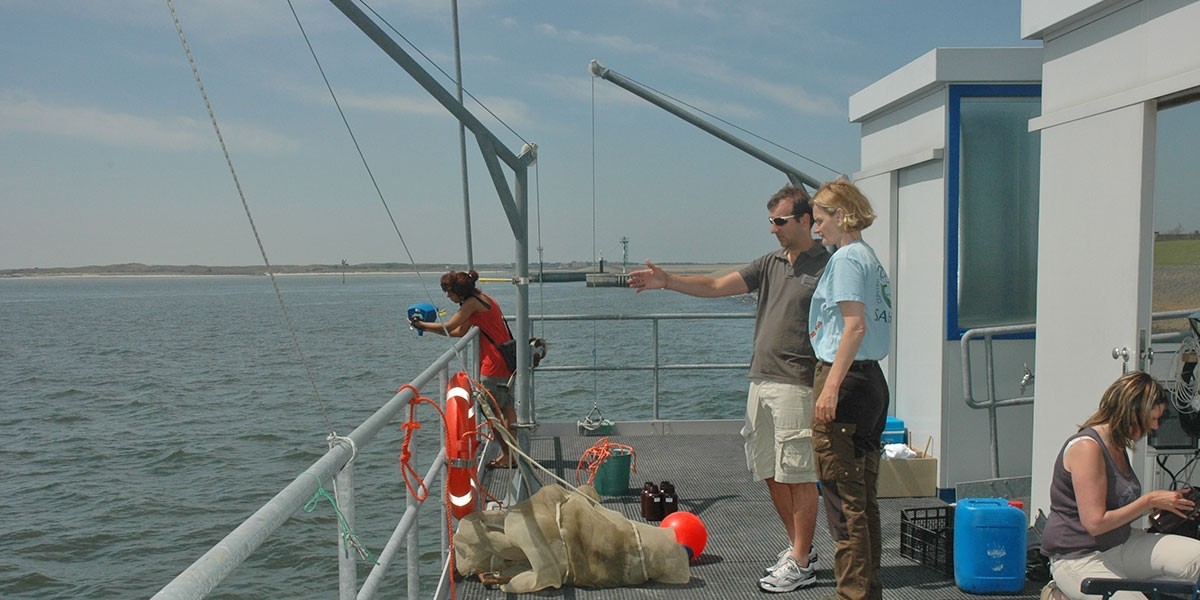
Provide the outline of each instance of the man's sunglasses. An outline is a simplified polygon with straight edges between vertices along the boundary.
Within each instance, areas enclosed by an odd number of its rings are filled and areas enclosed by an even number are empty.
[[[797,218],[795,214],[783,217],[769,217],[769,222],[774,225],[780,227],[784,226],[788,220]]]

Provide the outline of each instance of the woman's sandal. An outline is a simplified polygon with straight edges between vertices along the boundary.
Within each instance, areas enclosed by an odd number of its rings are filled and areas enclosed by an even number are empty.
[[[508,469],[515,468],[515,461],[510,458],[508,461],[502,462],[500,458],[497,458],[487,463],[487,467],[494,469]]]
[[[1067,600],[1067,596],[1059,590],[1055,582],[1052,580],[1042,588],[1040,595],[1040,600]]]

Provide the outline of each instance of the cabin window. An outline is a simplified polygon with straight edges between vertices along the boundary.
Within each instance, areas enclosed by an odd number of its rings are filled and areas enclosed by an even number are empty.
[[[947,154],[948,235],[947,239],[948,339],[958,340],[967,329],[1033,323],[1036,310],[1037,240],[1040,149],[1039,133],[1029,131],[1029,121],[1040,114],[1040,85],[950,85]]]
[[[1187,311],[1200,308],[1200,298],[1196,292],[1200,287],[1200,204],[1196,190],[1200,188],[1200,170],[1196,169],[1195,143],[1200,137],[1200,91],[1192,90],[1178,96],[1158,101],[1154,177],[1152,313]],[[1151,325],[1154,334],[1170,334],[1185,331],[1189,324],[1185,318],[1156,320]]]

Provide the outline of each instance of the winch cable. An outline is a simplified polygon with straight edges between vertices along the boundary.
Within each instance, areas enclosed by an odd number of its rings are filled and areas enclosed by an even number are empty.
[[[310,40],[295,10],[291,0],[287,0],[289,6],[317,68],[340,116],[380,201],[412,267],[427,300],[432,304],[437,305],[433,295],[422,274],[402,233],[353,130]],[[366,2],[359,0],[360,4],[425,60],[430,65],[448,79],[454,81],[453,77],[417,46],[399,31],[385,18]],[[464,87],[462,92],[525,144],[530,143],[487,106]],[[459,353],[463,371],[467,370],[464,353]],[[448,339],[448,346],[453,346],[453,339]],[[443,323],[443,332],[450,337]]]
[[[296,328],[280,289],[274,272],[255,222],[236,170],[199,72],[177,14],[172,0],[166,1],[183,49],[230,173],[264,263],[289,332],[293,347],[301,361],[313,393],[320,407],[321,413],[331,440],[337,438],[330,419],[328,408],[320,394],[311,365],[299,340]]]
[[[595,79],[594,76],[591,80],[591,187],[592,213],[592,257],[593,265],[599,265],[598,260],[596,238],[597,204],[596,199],[596,180],[597,176],[596,163],[596,104]],[[592,320],[592,347],[591,351],[592,365],[593,402],[598,404],[598,358],[597,353],[598,321]],[[594,286],[591,294],[594,308],[598,303],[598,293]]]
[[[297,25],[335,107],[375,192],[416,275],[420,286],[429,302],[436,305],[432,294],[399,227],[385,196],[358,140],[357,136],[346,115],[309,37],[294,7],[292,0],[288,0],[288,4]],[[466,356],[459,352],[462,368],[466,369]],[[449,340],[449,345],[453,347],[453,340]]]
[[[544,271],[544,248],[542,244],[540,190],[540,166],[536,161],[534,165],[535,185],[535,202],[537,213],[537,227],[539,278],[539,312],[544,317],[544,282],[541,275]],[[450,82],[457,83],[456,79],[390,23],[385,17],[363,0],[358,0],[360,4],[428,63],[433,68],[440,73]],[[464,95],[468,97],[498,123],[511,133],[524,144],[532,144],[484,103],[463,86],[462,90]],[[544,337],[544,318],[540,324],[540,337]]]

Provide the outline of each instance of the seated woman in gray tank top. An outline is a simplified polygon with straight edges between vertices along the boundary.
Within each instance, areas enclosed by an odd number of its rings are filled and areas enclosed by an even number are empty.
[[[1121,376],[1103,393],[1098,410],[1066,441],[1055,462],[1050,489],[1051,511],[1043,534],[1042,553],[1049,557],[1053,579],[1043,592],[1042,598],[1100,598],[1081,594],[1080,585],[1084,578],[1159,579],[1196,579],[1200,573],[1200,540],[1182,536],[1149,533],[1131,528],[1131,523],[1152,510],[1165,510],[1187,517],[1196,506],[1179,491],[1160,490],[1142,493],[1141,484],[1129,461],[1129,452],[1140,438],[1157,428],[1168,398],[1162,387],[1146,372],[1132,372]],[[1113,599],[1144,598],[1139,592],[1118,592]]]

